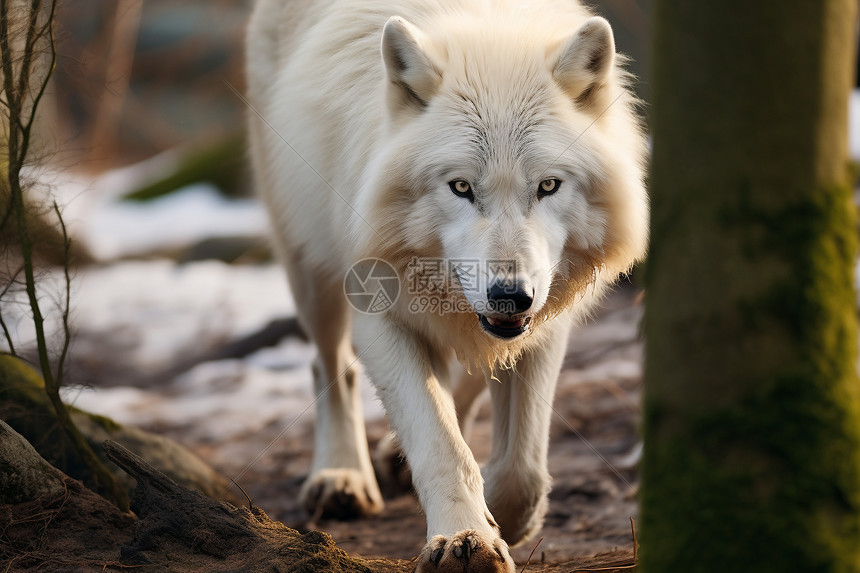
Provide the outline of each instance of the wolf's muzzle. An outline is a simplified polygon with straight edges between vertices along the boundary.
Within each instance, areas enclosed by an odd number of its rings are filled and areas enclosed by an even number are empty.
[[[533,302],[533,298],[534,288],[526,285],[523,281],[496,281],[487,289],[488,310],[500,314],[505,314],[509,316],[521,314],[527,311],[531,306]]]
[[[499,338],[514,338],[526,332],[531,321],[531,316],[525,314],[532,306],[534,288],[523,281],[512,281],[496,281],[487,289],[487,315],[479,314],[479,320],[482,327],[485,331]]]

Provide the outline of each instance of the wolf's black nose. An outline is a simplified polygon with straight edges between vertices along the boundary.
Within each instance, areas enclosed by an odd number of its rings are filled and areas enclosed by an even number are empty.
[[[533,291],[532,287],[528,287],[519,281],[515,282],[508,281],[504,282],[495,282],[487,289],[487,296],[490,309],[496,312],[511,315],[519,314],[527,310],[531,307],[533,300],[532,295],[526,290]]]

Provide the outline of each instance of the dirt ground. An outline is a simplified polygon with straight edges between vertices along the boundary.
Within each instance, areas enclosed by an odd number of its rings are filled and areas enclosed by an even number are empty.
[[[638,429],[640,413],[642,343],[639,332],[642,310],[637,291],[629,285],[616,290],[592,320],[574,333],[558,385],[550,436],[549,469],[553,479],[549,509],[542,532],[512,551],[519,571],[524,570],[552,573],[629,570],[635,553],[630,518],[636,519]],[[298,506],[297,494],[310,466],[313,416],[308,413],[286,427],[279,423],[223,441],[196,439],[187,426],[154,426],[143,428],[166,435],[191,448],[225,476],[235,478],[256,506],[273,518],[305,534],[309,530],[308,517]],[[107,534],[79,533],[93,527],[104,527],[102,515],[110,514],[102,499],[90,494],[96,500],[72,498],[51,501],[57,506],[11,508],[10,527],[1,535],[21,545],[11,564],[11,571],[89,571],[88,567],[72,566],[85,556],[109,568],[120,567],[116,548],[126,541],[134,524],[122,521]],[[349,521],[320,520],[314,527],[329,533],[339,547],[351,555],[364,558],[372,571],[411,571],[409,560],[417,555],[424,543],[425,520],[413,493],[388,494],[384,511],[376,517]],[[479,462],[488,459],[491,441],[490,411],[485,397],[469,440]],[[368,424],[368,435],[372,447],[388,432],[383,419]],[[92,522],[80,518],[89,511]]]
[[[636,290],[629,286],[616,291],[593,320],[573,334],[556,396],[549,449],[549,469],[554,481],[544,528],[536,537],[513,550],[514,558],[521,568],[541,537],[532,559],[532,564],[568,563],[576,558],[617,550],[633,550],[630,517],[636,518],[637,472],[635,468],[640,407],[642,341],[637,332],[642,313]],[[242,474],[239,481],[256,506],[262,507],[273,518],[302,531],[307,530],[307,516],[297,504],[297,494],[310,465],[313,426],[307,423],[297,425],[279,437],[284,428],[274,427],[228,444],[187,444],[228,477]],[[415,495],[408,493],[387,497],[385,509],[380,516],[352,521],[321,520],[316,526],[332,535],[339,547],[354,555],[409,559],[417,555],[424,543],[425,522]],[[479,461],[488,459],[491,439],[490,411],[485,399],[469,441]],[[250,448],[264,449],[272,441],[271,448],[249,469],[234,459],[248,459],[237,454]],[[372,446],[386,434],[386,425],[380,421],[368,425],[368,436]]]

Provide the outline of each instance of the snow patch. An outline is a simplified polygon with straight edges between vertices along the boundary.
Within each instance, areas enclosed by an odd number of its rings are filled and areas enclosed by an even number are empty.
[[[211,184],[199,183],[162,197],[138,204],[130,202],[109,201],[94,211],[83,238],[93,255],[101,261],[190,245],[204,238],[238,236],[263,237],[268,230],[268,219],[258,202],[245,199],[225,199]]]

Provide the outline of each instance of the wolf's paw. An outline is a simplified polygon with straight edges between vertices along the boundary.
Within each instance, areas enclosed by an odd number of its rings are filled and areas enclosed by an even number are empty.
[[[447,573],[451,572],[486,573],[515,573],[515,567],[506,543],[500,538],[480,533],[474,530],[465,530],[448,537],[438,535],[432,538],[423,549],[419,557],[415,573]]]
[[[321,517],[330,517],[340,519],[346,519],[376,514],[382,510],[384,504],[375,479],[372,483],[358,470],[346,468],[326,468],[314,472],[304,483],[299,493],[299,500],[314,522]]]
[[[371,457],[376,476],[385,493],[392,496],[412,491],[412,477],[410,468],[393,432],[389,432],[386,436],[381,439]]]

